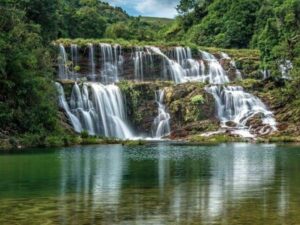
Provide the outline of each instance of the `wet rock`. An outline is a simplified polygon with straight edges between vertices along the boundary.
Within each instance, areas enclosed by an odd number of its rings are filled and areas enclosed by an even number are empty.
[[[225,125],[228,127],[234,128],[238,126],[237,125],[236,123],[232,121],[228,121],[228,123],[227,121]]]

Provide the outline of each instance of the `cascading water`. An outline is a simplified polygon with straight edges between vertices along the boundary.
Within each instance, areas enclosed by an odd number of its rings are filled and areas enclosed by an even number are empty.
[[[165,73],[170,73],[172,80],[176,83],[182,83],[186,82],[185,77],[185,72],[181,65],[174,60],[172,60],[166,55],[157,47],[156,47],[151,46],[146,48],[150,49],[148,50],[160,56],[164,59],[164,64],[163,62],[164,67],[163,69]]]
[[[88,131],[90,135],[102,135],[108,137],[114,137],[124,139],[130,139],[134,137],[126,122],[125,110],[124,106],[123,99],[120,89],[115,85],[103,85],[99,83],[84,83],[81,90],[77,83],[74,84],[69,104],[66,101],[62,86],[57,83],[59,94],[60,106],[64,109],[71,122],[76,132],[80,132],[84,130]]]
[[[80,122],[78,118],[71,112],[68,104],[65,98],[65,95],[63,87],[60,83],[56,82],[55,84],[58,92],[59,105],[65,112],[69,120],[75,131],[79,133],[80,132],[82,131],[82,127]]]
[[[148,74],[152,72],[154,66],[153,55],[149,49],[148,47],[142,48],[144,47],[135,47],[134,52],[132,58],[133,58],[134,68],[134,80],[137,81],[144,81],[145,75],[145,73]]]
[[[142,48],[140,47],[136,47],[134,54],[133,61],[134,59],[134,77],[136,81],[143,81],[144,79],[143,61],[144,52]]]
[[[101,70],[101,78],[102,82],[107,83],[105,84],[112,83],[119,81],[119,76],[122,71],[122,68],[124,60],[122,56],[122,50],[121,46],[117,45],[111,46],[113,45],[107,44],[100,44],[101,58],[102,69]]]
[[[177,62],[182,68],[184,73],[184,77],[187,79],[198,79],[203,75],[201,72],[206,69],[201,67],[203,66],[204,68],[204,64],[201,65],[198,60],[194,60],[192,57],[192,53],[190,48],[179,47],[175,47],[171,52],[169,55],[170,55],[170,59],[171,58]]]
[[[221,52],[221,59],[230,60],[230,65],[235,69],[236,77],[237,79],[241,80],[242,78],[242,74],[238,68],[237,68],[235,60],[234,60],[227,54],[223,52]]]
[[[166,112],[166,108],[163,102],[164,102],[164,90],[160,90],[155,93],[156,97],[156,102],[158,105],[158,115],[155,119],[153,123],[152,130],[152,134],[154,138],[161,138],[170,135],[171,130],[170,129],[170,118],[171,120],[170,114]]]
[[[70,78],[68,76],[70,72],[69,71],[68,65],[67,61],[68,61],[66,52],[65,48],[61,43],[59,46],[60,51],[58,59],[59,76],[59,79],[66,79]]]
[[[222,127],[228,129],[233,133],[239,134],[245,136],[252,136],[248,131],[252,129],[248,123],[253,116],[258,115],[265,126],[256,133],[262,134],[269,133],[276,130],[276,123],[271,112],[267,110],[265,105],[257,98],[250,94],[243,91],[242,87],[224,86],[230,82],[226,72],[221,65],[222,60],[230,60],[231,67],[235,69],[237,78],[242,79],[240,71],[236,67],[234,60],[229,57],[226,53],[220,53],[220,60],[210,53],[203,51],[199,51],[197,59],[193,58],[192,52],[190,48],[178,47],[163,51],[160,48],[151,46],[141,47],[136,47],[131,56],[123,56],[122,49],[119,45],[99,44],[100,54],[99,53],[100,61],[96,60],[95,48],[92,44],[88,44],[88,72],[86,75],[91,81],[101,81],[102,83],[109,84],[119,81],[123,73],[123,67],[125,63],[127,68],[133,64],[132,76],[135,81],[143,81],[152,77],[148,75],[157,74],[162,74],[161,80],[171,79],[177,84],[193,81],[196,82],[205,82],[215,85],[207,88],[207,91],[213,95],[215,99],[218,111],[218,118],[220,119]],[[77,84],[74,85],[71,97],[68,105],[60,86],[60,105],[65,110],[68,117],[75,130],[79,132],[86,129],[91,134],[99,134],[112,137],[127,138],[134,137],[126,124],[126,119],[123,100],[120,90],[115,85],[109,85],[105,86],[99,83],[84,83],[81,89]],[[71,45],[72,72],[70,73],[67,53],[63,45],[60,45],[59,70],[59,78],[63,80],[66,79],[72,79],[76,80],[79,77],[74,72],[77,66],[80,68],[78,49],[77,45]],[[166,112],[163,104],[164,92],[156,93],[159,114],[155,119],[152,132],[154,137],[160,138],[166,136],[170,133],[170,115]],[[288,73],[286,67],[281,66],[283,76],[287,76]],[[99,62],[99,74],[96,70],[96,61]],[[236,125],[232,127],[227,126],[229,122]],[[160,65],[161,71],[158,70]],[[125,60],[132,60],[129,62]]]
[[[260,134],[266,134],[276,130],[276,122],[273,117],[273,113],[269,111],[263,103],[256,97],[248,93],[244,92],[243,88],[238,86],[212,86],[207,88],[207,91],[213,95],[215,99],[218,113],[218,117],[221,122],[221,127],[226,128],[232,128],[234,133],[246,137],[254,137],[254,135],[249,132],[249,128],[247,122],[255,116],[259,116],[262,120],[263,126],[259,131]]]
[[[76,44],[72,44],[71,47],[71,60],[72,62],[71,67],[71,71],[70,75],[71,75],[70,79],[76,80],[78,78],[77,71],[76,71],[78,66],[79,58],[78,46]]]
[[[287,80],[291,79],[291,75],[290,72],[293,68],[293,65],[291,61],[289,60],[283,60],[279,66],[280,71],[283,79],[287,79]]]
[[[209,53],[204,51],[201,51],[202,57],[204,61],[208,64],[208,74],[206,75],[205,76],[203,80],[210,83],[211,84],[224,84],[229,82],[229,79],[226,73],[223,68],[219,62],[216,58],[216,57]]]
[[[90,72],[88,76],[91,80],[95,80],[96,78],[96,71],[95,54],[94,45],[92,44],[88,44],[89,54],[89,62]]]

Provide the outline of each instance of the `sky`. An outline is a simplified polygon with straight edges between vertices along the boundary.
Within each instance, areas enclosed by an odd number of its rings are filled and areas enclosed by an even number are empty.
[[[175,17],[177,13],[176,8],[177,5],[180,0],[107,0],[105,1],[114,6],[118,6],[123,8],[129,15],[136,16],[140,16],[138,15],[145,16],[156,17],[173,18]]]

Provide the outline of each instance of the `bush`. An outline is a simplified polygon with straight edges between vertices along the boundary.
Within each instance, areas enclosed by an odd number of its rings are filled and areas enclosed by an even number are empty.
[[[88,131],[85,130],[81,132],[81,136],[83,139],[88,138],[89,138],[90,135],[89,135]]]

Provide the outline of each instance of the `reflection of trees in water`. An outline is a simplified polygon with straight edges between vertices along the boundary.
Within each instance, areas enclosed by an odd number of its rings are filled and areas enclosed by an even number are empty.
[[[225,218],[232,219],[232,211],[244,215],[250,212],[257,213],[262,217],[270,213],[278,213],[268,211],[268,207],[275,204],[278,211],[284,216],[287,210],[288,192],[283,176],[275,183],[279,186],[273,187],[276,167],[275,146],[271,145],[258,145],[237,144],[215,147],[183,147],[166,146],[150,147],[144,147],[144,149],[128,149],[121,146],[112,146],[108,149],[98,150],[92,148],[83,150],[79,148],[69,153],[65,151],[61,154],[62,169],[61,190],[61,205],[69,192],[75,192],[74,208],[85,212],[86,218],[92,223],[99,220],[105,223],[117,223],[121,221],[126,221],[139,224],[164,224],[168,221],[180,223],[200,221],[205,224],[220,221]],[[67,211],[61,211],[62,215],[69,216]],[[276,193],[269,192],[276,188]]]
[[[70,204],[66,201],[68,198],[68,194],[75,194],[74,204],[74,208],[79,211],[81,210],[85,212],[88,219],[89,217],[92,223],[97,218],[97,214],[104,210],[101,208],[106,208],[112,212],[117,213],[117,207],[119,202],[122,178],[123,166],[124,165],[122,153],[122,147],[117,145],[106,147],[99,151],[99,147],[84,147],[84,150],[80,147],[70,151],[66,150],[61,153],[62,168],[61,175],[61,206]],[[66,208],[62,207],[61,215],[66,219],[71,216]]]

